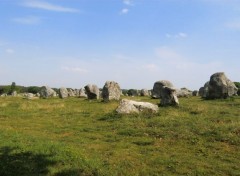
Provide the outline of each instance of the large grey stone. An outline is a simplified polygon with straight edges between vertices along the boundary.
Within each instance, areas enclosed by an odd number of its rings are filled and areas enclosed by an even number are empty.
[[[34,94],[32,93],[25,93],[23,96],[24,98],[29,99],[29,100],[34,99]]]
[[[154,113],[158,112],[158,106],[148,102],[138,102],[130,100],[124,99],[122,100],[121,100],[119,105],[117,109],[115,110],[119,113],[122,114],[139,113],[144,111]]]
[[[62,87],[59,89],[59,97],[63,99],[63,98],[67,98],[68,96],[68,90],[66,88]]]
[[[210,79],[208,87],[208,95],[205,97],[208,99],[213,99],[226,98],[232,96],[237,95],[238,88],[235,85],[232,81],[227,78],[224,72],[218,72],[214,74],[210,77]]]
[[[160,103],[162,106],[175,105],[179,105],[179,103],[176,93],[176,89],[174,88],[169,87],[165,86],[163,86],[161,90],[161,98]]]
[[[16,97],[17,97],[17,91],[13,91],[11,95],[11,96]]]
[[[155,82],[153,87],[152,94],[152,98],[157,98],[155,99],[160,98],[161,98],[161,91],[163,86],[172,87],[173,87],[173,85],[170,81],[164,80],[160,81]]]
[[[155,97],[160,97],[160,105],[164,106],[171,105],[178,105],[179,103],[176,92],[176,90],[171,82],[166,80],[161,80],[163,81],[159,81],[154,84],[154,89],[153,93]]]
[[[180,88],[182,89],[177,89],[176,91],[177,97],[188,97],[192,96],[192,91],[191,91],[186,88]]]
[[[143,96],[149,96],[149,91],[146,89],[141,89],[140,93],[142,97]]]
[[[107,81],[104,86],[102,90],[102,97],[104,101],[117,100],[119,100],[121,95],[121,91],[120,87],[118,83],[113,81]]]
[[[42,88],[41,86],[40,93],[39,91],[40,95],[41,98],[46,98],[53,97],[57,94],[56,93],[54,90],[47,86],[43,86]]]
[[[88,99],[99,99],[99,88],[95,85],[87,84],[89,85],[87,85],[84,87],[87,95]]]
[[[198,96],[199,95],[199,91],[195,90],[192,92],[192,96]]]
[[[68,91],[68,95],[69,97],[73,97],[76,96],[75,91],[73,89],[69,88]]]
[[[129,89],[127,92],[128,96],[138,96],[139,95],[139,91],[136,89]]]
[[[79,97],[82,98],[87,98],[87,95],[84,88],[81,88],[79,91]]]

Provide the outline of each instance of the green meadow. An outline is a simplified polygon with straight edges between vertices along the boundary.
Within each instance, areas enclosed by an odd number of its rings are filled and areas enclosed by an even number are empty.
[[[148,113],[128,115],[118,115],[115,111],[119,102],[104,103],[99,100],[93,101],[77,98],[61,99],[57,98],[29,100],[17,97],[0,97],[0,176],[33,176],[38,175],[45,176],[86,176],[97,175],[122,176],[187,175],[236,176],[240,174],[240,98],[236,97],[223,100],[203,100],[199,97],[180,98],[180,107],[159,107],[159,113],[153,114]],[[127,97],[130,99],[158,104],[159,100],[146,97]]]

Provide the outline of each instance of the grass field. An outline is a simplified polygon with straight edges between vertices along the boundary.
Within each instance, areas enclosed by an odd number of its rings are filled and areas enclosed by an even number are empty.
[[[11,97],[0,97],[0,176],[11,176],[52,175],[56,176],[93,175],[121,175],[128,176],[140,175],[144,176],[151,175],[211,175],[223,176],[230,175],[235,176],[240,174],[240,98],[236,97],[231,99],[202,101],[199,97],[181,98],[179,107],[159,107],[159,114],[119,115],[114,112],[119,102],[104,103],[100,101],[90,101],[77,98],[61,99],[55,98],[30,100]],[[140,97],[136,97],[131,99],[150,102],[157,104],[159,100]]]

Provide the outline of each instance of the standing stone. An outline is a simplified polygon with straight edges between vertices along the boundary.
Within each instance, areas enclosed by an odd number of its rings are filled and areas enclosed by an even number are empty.
[[[142,97],[143,96],[149,96],[149,91],[146,89],[141,89],[140,93]]]
[[[66,88],[62,87],[59,89],[59,97],[63,99],[68,97],[68,90]]]
[[[199,96],[201,96],[202,98],[204,91],[204,87],[200,87],[198,93],[199,91]]]
[[[87,84],[89,85],[87,85],[84,87],[87,95],[88,99],[99,99],[99,88],[95,85]]]
[[[171,105],[178,105],[179,103],[176,92],[176,90],[171,82],[166,80],[162,80],[164,81],[159,81],[154,84],[155,93],[155,97],[156,96],[160,97],[161,101],[160,99],[160,103],[162,106]]]
[[[102,90],[102,97],[105,102],[112,100],[119,100],[121,95],[121,91],[120,87],[118,83],[113,81],[107,81],[104,86]]]
[[[198,96],[199,94],[200,93],[196,90],[195,89],[192,93],[192,96]]]
[[[2,97],[6,97],[9,96],[5,93],[4,93],[0,96]]]
[[[81,90],[79,89],[75,89],[74,92],[76,97],[79,97],[79,93],[81,93],[79,91]]]
[[[191,96],[192,96],[192,91],[191,91],[186,88],[182,88],[179,90],[178,88],[176,91],[177,97],[187,97],[187,98]]]
[[[164,86],[163,85],[161,92],[161,98],[160,103],[162,106],[173,105],[179,105],[179,103],[176,93],[176,89],[170,87]]]
[[[54,96],[56,93],[54,90],[47,86],[42,86],[44,87],[41,87],[40,91],[39,94],[40,92],[40,97],[43,98],[45,98],[54,97]]]
[[[238,88],[235,85],[232,81],[227,78],[224,72],[220,72],[213,74],[210,78],[208,89],[209,89],[209,93],[207,97],[205,98],[209,99],[213,99],[226,98],[232,96],[237,95]]]
[[[139,94],[138,90],[136,89],[129,89],[127,93],[129,97],[130,96],[138,96]]]
[[[155,82],[153,87],[152,94],[152,98],[157,98],[155,99],[160,98],[161,98],[161,91],[163,86],[172,87],[173,87],[173,84],[170,82],[166,80],[161,80],[163,81],[159,81]]]
[[[11,96],[16,97],[17,97],[17,92],[15,91],[13,91],[11,95]]]
[[[34,94],[32,93],[26,93],[22,96],[25,96],[23,97],[30,100],[34,98]]]
[[[81,88],[79,91],[79,97],[82,98],[87,98],[87,95],[84,88]]]
[[[70,88],[69,90],[68,88],[68,96],[70,97],[74,97],[75,95],[74,90]]]
[[[207,98],[209,94],[209,81],[205,83],[204,86],[201,91],[203,92],[201,92],[202,96],[201,97],[203,98]]]

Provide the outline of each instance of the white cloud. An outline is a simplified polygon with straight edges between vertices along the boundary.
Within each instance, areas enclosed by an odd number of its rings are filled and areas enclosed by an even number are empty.
[[[129,6],[133,5],[133,4],[132,0],[123,0],[123,2],[125,5],[129,5]]]
[[[10,48],[9,48],[4,51],[8,54],[12,54],[16,52],[12,49]]]
[[[15,18],[11,21],[13,21],[17,23],[29,25],[36,25],[41,23],[41,18],[33,16],[28,16],[30,17]]]
[[[76,13],[80,11],[78,9],[70,8],[65,7],[49,3],[44,1],[32,0],[28,0],[26,1],[22,4],[26,7],[41,9],[46,10],[59,12],[63,12]]]
[[[123,14],[127,14],[129,11],[129,9],[127,8],[123,8],[125,9],[122,9],[120,13]]]
[[[64,66],[66,67],[62,67],[62,71],[63,70],[71,72],[85,73],[88,73],[88,70],[80,68],[81,67],[70,67]]]
[[[173,34],[175,35],[170,34],[166,34],[166,37],[169,38],[185,38],[189,36],[185,33],[181,32],[177,33],[179,34]]]

